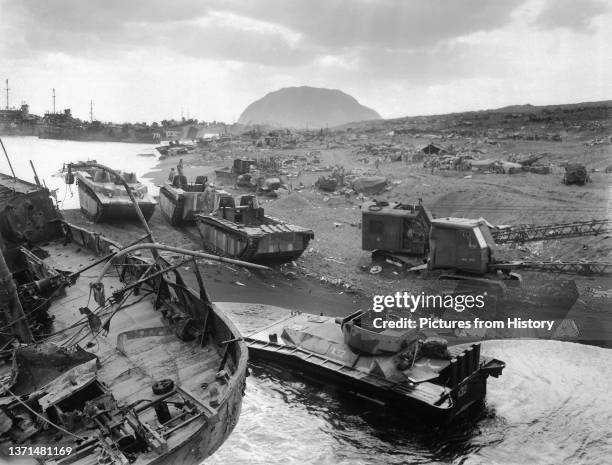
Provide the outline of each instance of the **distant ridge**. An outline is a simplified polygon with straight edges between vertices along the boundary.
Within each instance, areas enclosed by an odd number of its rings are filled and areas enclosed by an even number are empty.
[[[539,106],[529,104],[513,105],[500,108],[483,110],[471,110],[460,112],[431,115],[407,116],[363,122],[349,123],[333,128],[340,131],[349,129],[359,131],[369,130],[399,133],[416,133],[421,132],[431,134],[438,132],[459,132],[476,136],[489,129],[502,129],[506,131],[523,131],[527,127],[531,127],[534,132],[542,131],[542,126],[546,125],[546,131],[551,133],[572,130],[589,127],[590,122],[599,121],[607,128],[612,120],[612,100],[543,105]]]
[[[512,105],[484,111],[505,112],[525,113],[541,111],[543,109],[553,109],[558,108],[565,109],[586,108],[604,106],[612,106],[612,100],[607,100],[605,101],[593,101],[573,103],[558,104],[538,105],[527,104],[519,105]]]
[[[304,86],[285,88],[269,93],[262,98],[252,103],[244,110],[239,119],[239,124],[252,125],[259,124],[279,127],[300,128],[314,128],[331,127],[351,122],[381,119],[380,115],[375,111],[361,104],[353,97],[339,90]]]

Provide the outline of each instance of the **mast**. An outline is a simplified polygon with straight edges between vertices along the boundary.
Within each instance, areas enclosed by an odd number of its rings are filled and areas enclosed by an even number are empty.
[[[10,88],[9,87],[9,82],[7,78],[6,81],[6,88],[5,86],[6,94],[6,110],[9,110],[9,92]]]
[[[57,113],[56,112],[56,99],[55,88],[52,89],[53,108],[53,114]]]
[[[1,146],[4,153],[9,166],[15,182],[17,181],[16,177],[10,158],[8,154],[1,138],[0,139],[0,146]]]
[[[90,122],[93,122],[93,100],[90,100]]]

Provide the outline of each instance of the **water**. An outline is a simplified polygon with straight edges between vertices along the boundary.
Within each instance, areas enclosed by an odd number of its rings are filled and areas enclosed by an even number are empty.
[[[449,428],[430,428],[380,412],[376,408],[341,397],[331,390],[319,388],[268,370],[254,369],[248,384],[242,415],[234,432],[217,453],[205,463],[214,465],[237,464],[447,464],[544,464],[612,464],[612,405],[609,394],[609,383],[612,378],[612,350],[556,341],[505,340],[485,342],[484,352],[507,362],[507,367],[500,379],[489,378],[486,410],[477,418]]]
[[[35,137],[11,137],[3,136],[2,140],[11,160],[16,176],[30,182],[34,182],[34,176],[28,160],[32,160],[41,183],[44,181],[51,191],[57,189],[57,199],[62,209],[68,209],[79,208],[78,192],[75,185],[67,186],[64,182],[64,177],[58,175],[64,164],[70,162],[93,160],[117,170],[135,172],[139,178],[154,168],[157,163],[157,157],[140,157],[138,153],[152,153],[155,147],[150,144],[141,144],[106,142],[84,142],[43,139]],[[7,174],[11,173],[4,154],[0,154],[0,172]],[[140,179],[144,184],[148,186],[151,193],[157,195],[157,188],[147,179]]]

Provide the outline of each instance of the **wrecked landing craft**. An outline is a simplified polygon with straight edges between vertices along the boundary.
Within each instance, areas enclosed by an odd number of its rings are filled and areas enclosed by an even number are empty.
[[[2,181],[9,179],[11,192],[16,192],[13,184],[22,184],[32,191],[46,191],[46,195],[30,198],[28,215],[44,215],[45,237],[37,242],[35,234],[30,234],[34,247],[29,250],[16,243],[4,243],[15,252],[3,270],[3,288],[13,296],[26,285],[34,301],[9,299],[0,306],[2,319],[0,379],[0,451],[16,445],[54,444],[72,448],[69,456],[41,457],[47,463],[72,463],[145,464],[158,463],[189,464],[198,463],[213,453],[233,430],[240,412],[247,368],[247,349],[233,323],[210,302],[198,273],[199,293],[189,290],[177,271],[178,267],[194,260],[192,256],[173,266],[157,255],[149,261],[132,254],[142,248],[164,248],[157,244],[140,244],[121,250],[118,244],[58,219],[46,190],[12,178],[0,177]],[[29,317],[41,310],[42,301],[51,320],[35,326]],[[92,284],[84,280],[85,272],[100,279]],[[113,266],[117,272],[107,277],[106,272]]]
[[[379,329],[374,322],[380,315],[370,311],[358,311],[342,319],[306,314],[297,314],[276,323],[246,338],[251,360],[277,366],[297,373],[318,383],[333,384],[346,392],[412,418],[418,417],[419,421],[444,424],[449,423],[468,410],[481,404],[485,397],[488,376],[498,377],[506,366],[504,362],[480,355],[481,344],[447,347],[447,340],[420,336],[417,329]]]
[[[173,179],[166,182],[160,188],[159,203],[161,212],[164,218],[173,226],[180,226],[186,224],[194,224],[195,220],[194,215],[206,210],[207,198],[208,195],[206,189],[209,179],[205,176],[197,176],[194,183],[189,183],[184,175],[176,175]]]
[[[295,260],[304,252],[314,235],[312,230],[284,222],[278,219],[264,215],[264,209],[260,207],[255,196],[251,195],[244,195],[240,197],[238,206],[230,194],[224,191],[216,190],[212,192],[212,209],[210,213],[196,215],[196,222],[204,248],[221,255],[253,262],[264,261],[280,261],[285,262]]]

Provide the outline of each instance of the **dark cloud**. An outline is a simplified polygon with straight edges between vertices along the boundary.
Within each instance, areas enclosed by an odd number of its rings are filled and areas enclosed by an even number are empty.
[[[593,31],[592,19],[608,11],[610,6],[598,0],[581,0],[579,3],[574,0],[547,0],[547,2],[542,10],[535,19],[534,24],[543,29],[548,29],[565,28],[582,32],[589,32]]]
[[[433,46],[456,37],[479,31],[495,29],[507,23],[514,8],[525,0],[498,0],[494,2],[478,0],[449,1],[443,0],[248,0],[194,0],[131,2],[119,0],[45,0],[25,0],[20,3],[3,0],[2,9],[11,9],[21,20],[27,44],[32,51],[53,51],[96,55],[136,48],[162,46],[177,53],[206,58],[210,57],[283,66],[292,66],[321,55],[333,55],[345,52],[347,48],[374,47],[403,51]],[[233,14],[239,20],[220,22],[217,14]],[[243,28],[240,18],[265,27]],[[293,35],[299,39],[289,41],[283,31]]]
[[[295,47],[288,43],[278,34],[253,30],[245,30],[229,25],[212,22],[204,26],[189,22],[169,22],[157,24],[154,28],[150,23],[135,23],[123,28],[120,32],[104,30],[95,34],[78,29],[64,31],[59,34],[54,30],[47,28],[28,29],[24,37],[31,50],[42,52],[54,52],[59,51],[70,55],[110,59],[117,58],[121,53],[135,50],[162,51],[165,55],[247,62],[265,65],[291,66],[305,63],[314,56],[315,50]]]
[[[442,41],[479,31],[495,29],[507,23],[513,10],[525,0],[498,0],[494,1],[472,0],[453,1],[441,0],[306,0],[261,0],[254,2],[224,2],[225,7],[239,13],[281,24],[302,33],[310,39],[329,48],[364,45],[400,48],[409,48],[434,45]]]
[[[183,0],[172,2],[125,2],[114,0],[97,0],[85,2],[76,0],[48,0],[44,2],[25,0],[20,4],[0,0],[1,9],[10,11],[13,23],[10,29],[5,28],[5,36],[22,35],[18,49],[6,50],[6,55],[23,56],[27,54],[59,52],[81,57],[112,58],[123,52],[138,50],[164,49],[164,53],[196,57],[248,62],[269,65],[290,66],[303,63],[317,54],[317,47],[303,43],[299,47],[287,39],[282,28],[275,28],[272,24],[257,28],[260,22],[245,25],[218,14],[224,2],[209,1]]]

